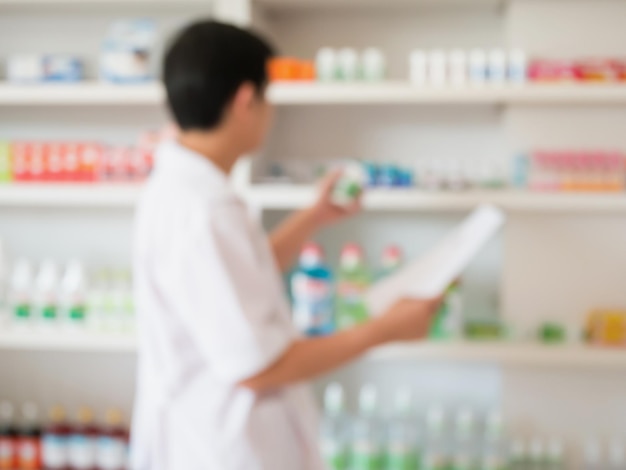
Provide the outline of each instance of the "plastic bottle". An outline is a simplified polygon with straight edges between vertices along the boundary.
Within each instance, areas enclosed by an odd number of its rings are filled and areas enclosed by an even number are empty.
[[[316,71],[318,80],[328,82],[337,79],[338,69],[338,62],[337,55],[333,49],[328,47],[319,49],[316,56]]]
[[[43,429],[41,442],[42,448],[42,459],[44,470],[70,470],[69,461],[69,440],[70,428],[66,422],[66,415],[63,407],[56,405],[50,409],[48,425]]]
[[[426,439],[420,469],[423,470],[446,470],[450,462],[450,458],[448,445],[445,434],[445,414],[443,408],[436,406],[428,409],[426,415]]]
[[[517,439],[512,440],[508,449],[508,466],[509,470],[525,470],[527,467],[527,459],[528,461],[527,451],[525,443],[522,439],[517,438]]]
[[[489,81],[493,84],[503,84],[507,78],[507,60],[505,52],[499,49],[494,49],[489,52],[488,59],[488,73]]]
[[[360,163],[354,162],[344,166],[341,176],[334,186],[331,198],[333,203],[339,206],[348,206],[354,202],[362,193],[367,181],[367,176],[365,171]]]
[[[546,462],[546,453],[544,443],[541,439],[537,438],[530,439],[529,448],[529,452],[528,465],[531,470],[542,470]]]
[[[474,413],[469,409],[466,408],[459,411],[456,417],[456,422],[453,449],[453,468],[456,470],[472,470],[479,466],[479,448],[476,439],[476,423]]]
[[[410,389],[401,388],[396,392],[394,403],[394,415],[389,423],[387,435],[386,470],[412,470],[417,468],[419,460],[418,450],[417,446],[418,438],[412,412],[412,395]]]
[[[498,411],[492,411],[487,415],[484,444],[482,468],[485,470],[503,470],[507,469],[508,455],[502,420],[502,414]]]
[[[369,48],[362,52],[361,58],[363,79],[367,81],[375,82],[385,80],[386,64],[385,57],[379,48]]]
[[[600,444],[597,439],[593,438],[588,438],[584,444],[583,454],[584,470],[601,470],[603,464],[602,453]]]
[[[461,50],[455,50],[449,53],[449,67],[450,81],[451,85],[459,87],[467,84],[468,78],[468,62],[466,53]]]
[[[19,259],[12,272],[10,283],[10,300],[11,308],[14,320],[21,322],[31,319],[33,312],[32,300],[33,280],[33,272],[31,264],[26,259]]]
[[[395,245],[390,245],[384,249],[381,258],[379,270],[377,275],[377,279],[382,279],[392,274],[398,270],[402,264],[403,257],[400,249]]]
[[[79,409],[76,422],[69,436],[68,443],[68,458],[70,466],[73,470],[99,470],[96,465],[96,461],[97,439],[99,432],[98,428],[94,425],[94,418],[93,411],[89,408],[83,407]]]
[[[327,466],[331,470],[345,470],[348,468],[349,450],[349,429],[344,407],[344,392],[342,386],[336,383],[332,383],[326,387],[324,398],[324,414],[321,426],[321,440],[320,445],[322,454]]]
[[[15,470],[17,467],[17,432],[15,426],[15,416],[13,404],[4,401],[0,403],[0,470]]]
[[[359,414],[354,423],[353,430],[352,461],[351,470],[382,470],[383,456],[382,447],[381,424],[378,418],[378,398],[376,388],[372,385],[366,385],[361,388],[359,396]]]
[[[475,49],[470,52],[469,59],[469,80],[471,84],[476,85],[481,85],[485,83],[487,78],[487,55],[484,50],[479,49]]]
[[[516,84],[522,84],[526,83],[527,79],[528,60],[525,51],[518,49],[516,49],[509,52],[508,61],[508,78],[511,83]]]
[[[338,280],[337,305],[336,311],[337,319],[337,328],[344,329],[365,322],[368,318],[368,311],[363,297],[370,283],[370,276],[365,261],[362,249],[357,244],[347,244],[341,252]]]
[[[98,439],[96,457],[98,470],[124,470],[126,465],[128,450],[128,433],[125,428],[123,422],[123,415],[119,410],[111,409],[106,414],[105,422],[106,426],[102,429],[101,434]]]
[[[22,407],[22,419],[19,428],[17,459],[18,459],[18,464],[17,468],[21,470],[40,470],[42,463],[41,432],[39,417],[39,411],[36,405],[32,403],[25,403]]]
[[[84,268],[81,262],[77,260],[73,260],[68,265],[61,281],[59,302],[61,307],[61,315],[70,325],[81,326],[85,326],[87,319],[87,311],[86,307],[87,301],[87,285]]]
[[[293,299],[293,309],[294,321],[299,330],[311,336],[330,334],[334,329],[334,313],[332,285],[333,284],[331,271],[324,262],[323,252],[319,245],[312,243],[307,243],[302,250],[297,269],[291,277],[291,291]]]
[[[36,315],[37,318],[47,323],[56,321],[58,318],[58,300],[59,276],[56,263],[50,260],[46,260],[42,264],[37,275],[35,282],[35,291],[34,300]]]
[[[442,50],[437,49],[432,51],[428,54],[428,80],[431,86],[442,86],[446,85],[447,79],[447,58],[445,52]]]
[[[565,452],[564,448],[563,443],[560,439],[552,439],[548,442],[546,464],[545,466],[546,470],[566,470]]]
[[[609,470],[622,470],[626,469],[626,449],[622,440],[616,438],[612,438],[609,443]]]
[[[343,48],[338,51],[337,55],[338,75],[341,80],[348,81],[354,81],[358,79],[360,74],[359,67],[359,58],[357,52],[351,48]]]
[[[413,85],[422,86],[426,84],[427,80],[427,56],[425,52],[420,50],[415,50],[411,52],[409,59],[410,81]]]

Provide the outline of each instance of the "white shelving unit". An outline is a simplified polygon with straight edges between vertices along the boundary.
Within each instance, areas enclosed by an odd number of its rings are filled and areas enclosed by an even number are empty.
[[[400,105],[430,104],[435,105],[583,105],[626,105],[626,84],[540,84],[470,87],[442,87],[416,86],[403,82],[386,82],[377,84],[277,83],[270,86],[268,96],[271,102],[279,106],[330,105]],[[9,106],[161,106],[164,100],[164,90],[160,84],[153,83],[133,85],[114,85],[96,82],[86,82],[74,84],[20,85],[0,83],[0,105]]]
[[[216,0],[61,0],[0,0],[0,61],[10,53],[35,52],[74,53],[87,60],[92,81],[100,42],[110,20],[140,11],[156,16],[168,33],[189,15],[218,13],[265,30],[283,54],[312,58],[319,47],[379,47],[388,55],[389,81],[376,84],[273,83],[268,97],[277,107],[276,132],[267,143],[266,154],[274,160],[354,157],[411,164],[422,158],[503,158],[521,150],[548,148],[626,149],[626,85],[533,84],[482,88],[416,87],[406,82],[408,53],[413,49],[524,48],[532,57],[626,57],[625,1],[419,0]],[[467,273],[468,305],[502,312],[505,320],[529,331],[547,318],[580,324],[589,309],[603,305],[626,305],[626,256],[624,250],[626,194],[548,194],[501,191],[442,193],[413,190],[375,190],[365,196],[366,215],[319,236],[334,260],[342,244],[357,239],[372,253],[395,241],[412,256],[418,255],[456,223],[460,214],[484,202],[505,208],[510,215],[503,235]],[[438,400],[442,390],[461,393],[451,401],[470,400],[487,405],[500,404],[507,419],[532,419],[539,430],[574,439],[578,430],[626,436],[624,399],[626,352],[569,345],[552,347],[519,343],[425,343],[393,345],[375,350],[359,366],[362,372],[342,371],[339,378],[353,388],[368,380],[389,389],[408,384]],[[16,255],[39,260],[50,255],[63,262],[77,255],[94,265],[129,261],[133,210],[141,187],[125,185],[96,185],[0,184],[0,235]],[[91,81],[73,85],[16,86],[0,81],[0,140],[94,139],[124,143],[142,130],[163,123],[164,90],[158,83],[119,87]],[[61,396],[36,395],[43,404],[52,398],[76,402],[108,399],[107,386],[73,386],[94,373],[106,384],[114,384],[118,399],[131,408],[136,339],[124,336],[22,333],[0,329],[0,375],[0,394],[18,401],[27,392],[58,384]],[[253,184],[250,179],[237,181],[243,197],[260,210],[268,227],[284,215],[280,211],[302,208],[314,199],[315,187]],[[603,407],[586,416],[591,396]],[[32,378],[23,370],[36,370]],[[119,367],[127,372],[120,380]]]

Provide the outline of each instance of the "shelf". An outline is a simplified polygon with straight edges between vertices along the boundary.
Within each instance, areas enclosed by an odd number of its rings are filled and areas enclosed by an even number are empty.
[[[436,360],[468,363],[491,363],[503,366],[516,366],[549,367],[553,366],[574,367],[626,367],[626,349],[612,349],[571,344],[565,345],[552,345],[513,343],[503,343],[495,342],[462,342],[454,343],[439,342],[391,345],[378,348],[367,355],[366,359],[374,361],[404,360],[417,361],[431,361]]]
[[[269,100],[278,106],[299,105],[380,105],[407,104],[459,105],[554,104],[596,104],[619,105],[626,104],[626,84],[603,85],[553,84],[517,86],[449,87],[423,87],[413,86],[405,82],[386,82],[377,84],[357,83],[350,84],[288,83],[273,84],[268,91]],[[0,105],[25,106],[156,106],[163,104],[164,94],[162,86],[157,83],[130,85],[117,85],[95,82],[86,82],[77,84],[18,85],[4,83],[0,85]]]
[[[7,207],[74,207],[78,208],[85,207],[102,207],[106,208],[127,207],[133,207],[137,201],[141,189],[141,185],[117,184],[62,184],[52,183],[48,184],[26,183],[20,184],[0,184],[0,206]]]
[[[545,345],[490,342],[466,342],[398,344],[377,348],[366,355],[364,359],[377,362],[392,361],[442,361],[492,364],[502,366],[525,366],[540,367],[544,366],[599,367],[626,367],[626,350],[597,348],[581,345]],[[130,335],[113,335],[79,332],[31,332],[14,330],[0,332],[0,351],[92,352],[111,353],[135,353],[137,348],[136,339]]]
[[[100,334],[83,332],[47,331],[35,332],[16,330],[2,331],[0,328],[0,350],[19,351],[51,351],[74,352],[131,353],[136,351],[136,340],[132,335],[112,334]]]
[[[626,194],[557,194],[502,190],[454,192],[431,192],[409,189],[397,189],[377,190],[367,191],[364,198],[364,208],[370,210],[401,211],[413,210],[426,211],[461,211],[470,210],[481,204],[492,204],[509,211],[546,212],[605,212],[626,211]],[[305,207],[314,202],[317,192],[314,186],[278,185],[256,185],[247,191],[246,196],[250,204],[264,209],[287,210]]]
[[[163,87],[158,83],[118,85],[95,82],[83,82],[74,84],[26,84],[18,85],[5,83],[0,85],[0,105],[40,106],[55,105],[69,106],[82,105],[117,106],[160,105],[164,99]]]

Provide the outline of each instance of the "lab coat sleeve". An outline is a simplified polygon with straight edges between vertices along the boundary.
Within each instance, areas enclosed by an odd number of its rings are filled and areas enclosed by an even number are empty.
[[[298,335],[292,325],[279,274],[267,240],[261,228],[251,221],[242,206],[234,205],[214,214],[193,231],[191,243],[184,249],[180,260],[181,298],[185,299],[184,317],[194,340],[219,378],[235,383],[251,377],[264,370],[278,359]]]

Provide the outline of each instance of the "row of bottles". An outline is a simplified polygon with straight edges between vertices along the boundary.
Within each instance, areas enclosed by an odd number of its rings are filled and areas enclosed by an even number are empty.
[[[415,413],[412,392],[402,387],[396,393],[391,416],[384,418],[381,412],[376,388],[371,385],[364,386],[359,393],[359,410],[356,417],[351,417],[345,409],[343,388],[338,384],[331,384],[326,389],[324,399],[324,415],[320,432],[321,451],[329,468],[335,470],[563,470],[571,468],[563,441],[555,438],[547,440],[532,436],[526,440],[515,438],[507,433],[500,412],[492,410],[482,417],[471,408],[463,407],[453,414],[447,414],[445,409],[437,406],[428,408],[424,416],[420,417]],[[584,470],[626,470],[626,453],[623,441],[614,438],[604,448],[598,440],[591,438],[586,443],[582,458]]]
[[[129,269],[112,270],[102,269],[94,272],[89,276],[83,263],[78,260],[71,260],[62,270],[60,265],[51,260],[44,260],[36,270],[32,262],[22,258],[16,262],[8,278],[4,299],[6,319],[11,326],[44,327],[56,326],[75,327],[91,327],[101,330],[117,330],[122,331],[133,330],[134,324],[131,276]]]
[[[383,251],[379,267],[374,273],[368,268],[362,248],[356,244],[348,244],[342,250],[336,279],[326,261],[322,247],[313,243],[308,243],[302,250],[297,267],[290,279],[290,291],[292,296],[294,322],[301,331],[311,336],[323,335],[362,323],[368,319],[369,313],[364,297],[372,282],[380,280],[392,274],[401,267],[403,260],[402,252],[396,245],[389,246]],[[438,317],[443,321],[437,321],[433,326],[433,336],[441,337],[459,334],[462,326],[460,319],[462,306],[458,286],[453,286],[443,308],[446,314]]]
[[[336,283],[332,272],[326,262],[322,247],[313,243],[308,243],[302,250],[297,268],[291,277],[291,292],[293,300],[294,321],[300,330],[312,336],[327,334],[337,329],[343,329],[362,322],[368,318],[368,312],[363,297],[372,280],[388,275],[401,265],[401,253],[397,247],[391,246],[384,251],[380,270],[374,277],[368,269],[363,251],[359,245],[353,244],[346,245],[341,253]]]
[[[0,470],[126,470],[128,466],[128,433],[122,413],[116,409],[109,409],[101,426],[96,423],[93,411],[85,406],[78,409],[75,421],[67,422],[64,408],[60,406],[51,407],[47,422],[41,423],[37,406],[32,403],[22,404],[19,417],[13,404],[9,402],[0,402]]]

